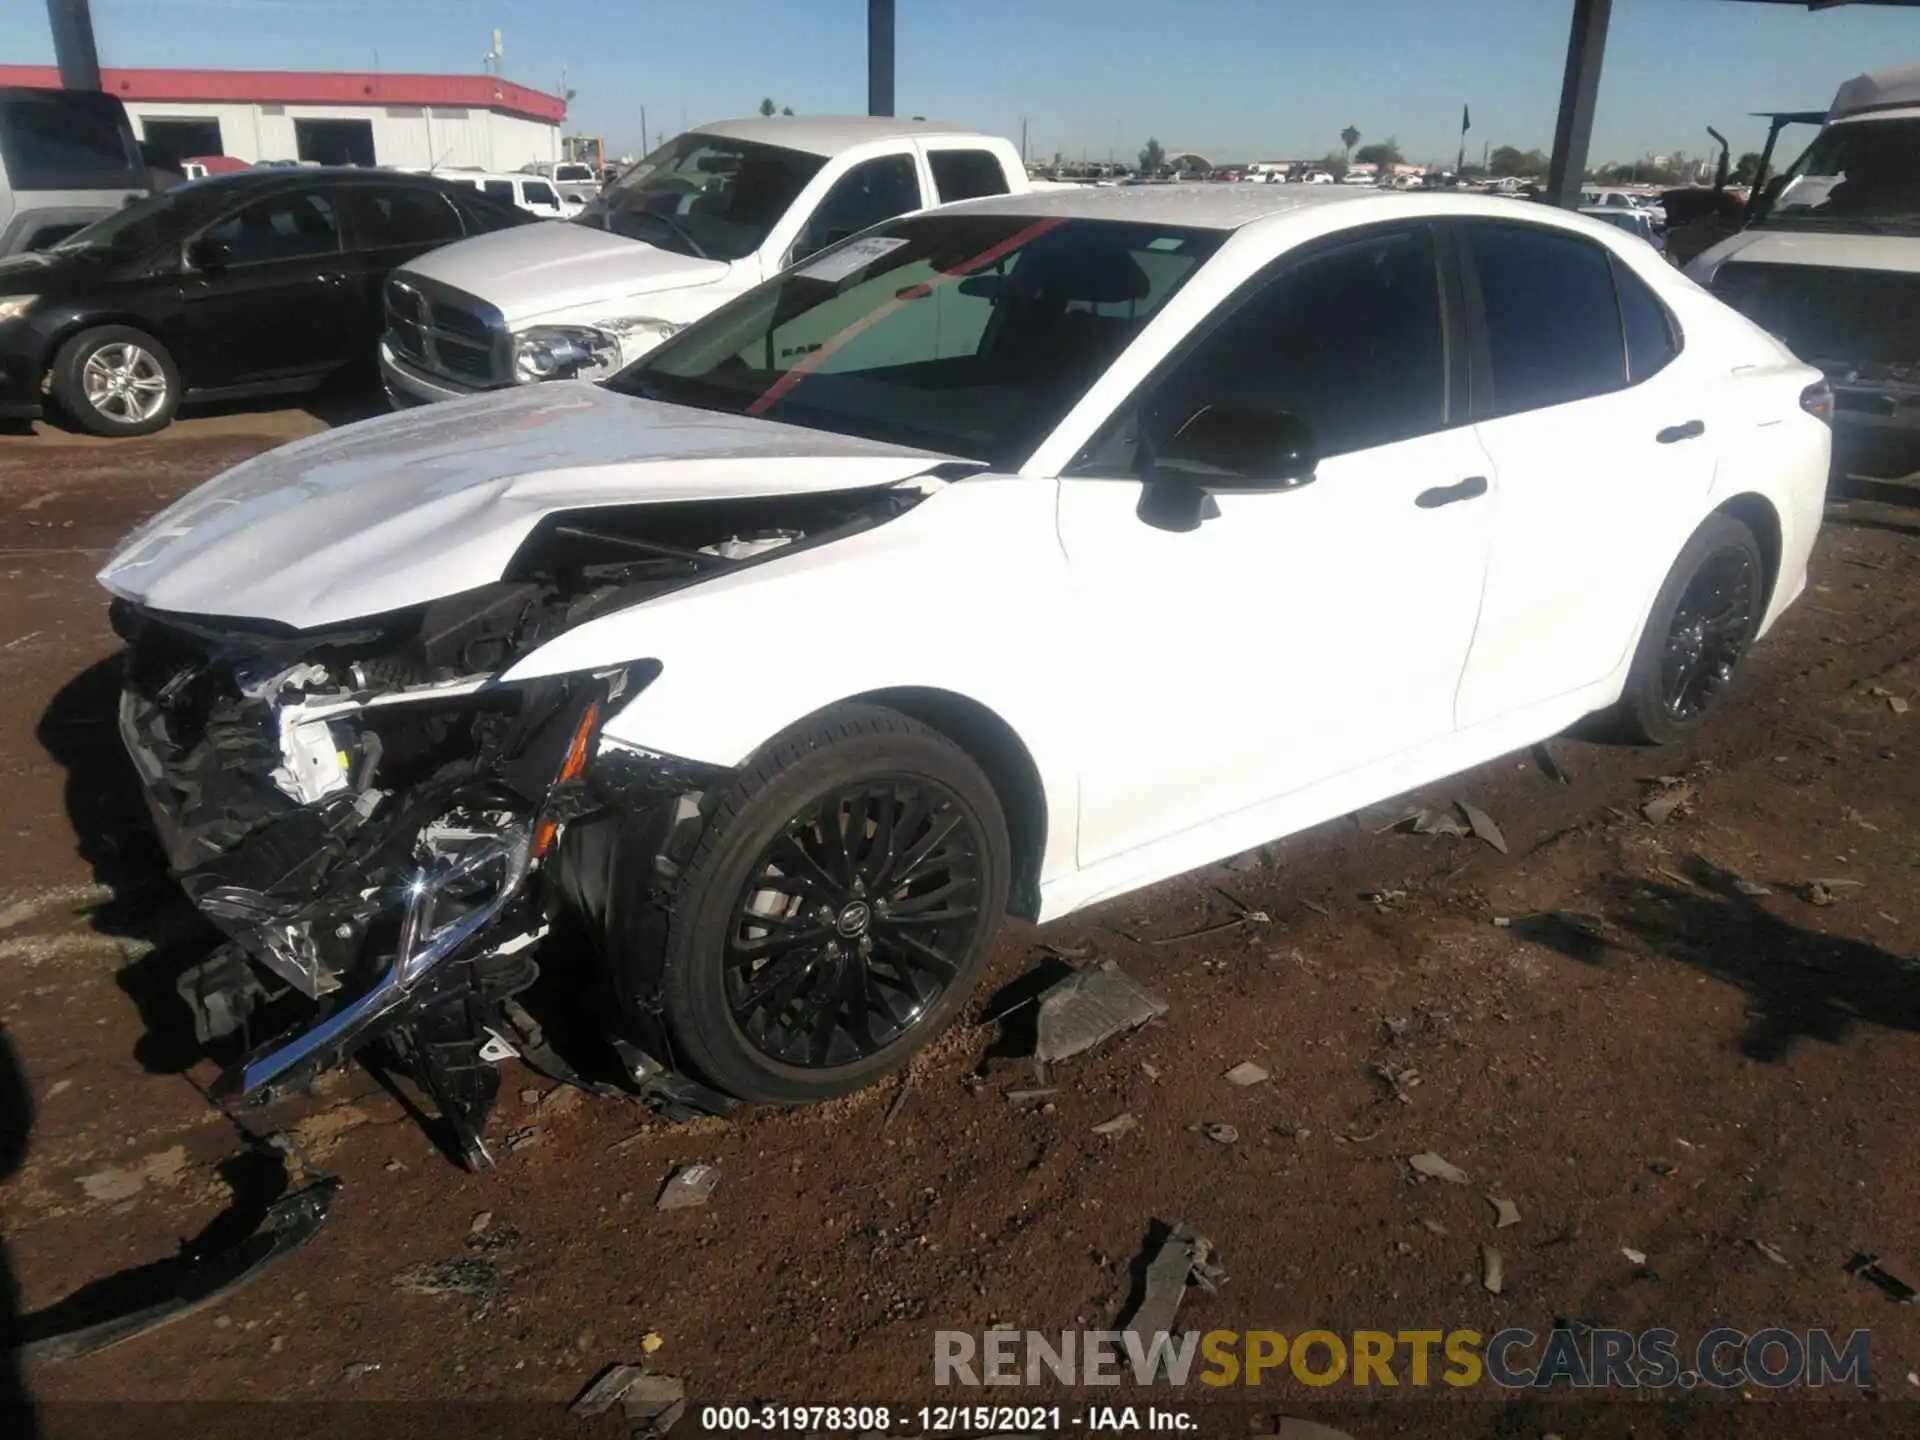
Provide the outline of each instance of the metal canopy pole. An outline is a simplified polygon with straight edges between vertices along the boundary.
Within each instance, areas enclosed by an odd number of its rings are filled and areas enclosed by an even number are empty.
[[[1548,200],[1564,208],[1577,208],[1588,155],[1596,99],[1609,23],[1612,0],[1574,0],[1573,17],[1548,185]]]
[[[97,91],[103,89],[90,12],[90,0],[47,0],[48,15],[62,86],[69,89]]]
[[[868,0],[868,35],[869,115],[892,117],[895,113],[895,0]]]

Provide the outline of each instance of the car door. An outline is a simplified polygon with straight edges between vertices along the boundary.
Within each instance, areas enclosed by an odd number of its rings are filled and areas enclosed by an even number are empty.
[[[384,327],[383,286],[388,273],[429,250],[464,237],[463,223],[454,202],[436,186],[395,184],[351,185],[342,190],[353,270],[349,303],[354,307],[355,351],[372,358]]]
[[[188,387],[210,389],[321,373],[340,367],[351,357],[358,331],[354,322],[351,263],[344,253],[337,191],[329,184],[283,189],[247,202],[204,228],[188,246],[179,292],[183,333],[174,341]]]
[[[789,264],[856,233],[898,215],[922,208],[926,202],[922,194],[918,169],[913,154],[904,152],[875,157],[855,164],[832,185],[805,222],[791,250]]]
[[[1649,287],[1599,241],[1556,227],[1504,220],[1463,222],[1459,227],[1470,316],[1476,336],[1477,430],[1495,471],[1494,535],[1479,628],[1460,691],[1457,720],[1463,729],[1567,696],[1610,677],[1634,645],[1648,603],[1698,515],[1714,478],[1709,385],[1682,357],[1678,328]]]
[[[1378,229],[1283,260],[1249,285],[1115,419],[1061,484],[1058,526],[1080,602],[1075,627],[1057,640],[1089,714],[1082,752],[1079,862],[1085,866],[1451,735],[1454,697],[1472,636],[1490,531],[1487,466],[1458,395],[1463,371],[1437,234],[1424,224]],[[1271,493],[1217,493],[1191,531],[1161,529],[1141,516],[1148,493],[1136,456],[1208,406],[1290,413],[1311,429],[1322,455],[1310,484]]]

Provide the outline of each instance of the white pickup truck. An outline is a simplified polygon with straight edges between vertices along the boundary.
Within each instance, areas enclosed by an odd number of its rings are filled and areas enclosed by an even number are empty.
[[[898,214],[968,198],[1023,192],[1031,188],[1018,152],[1007,140],[936,123],[881,117],[780,117],[720,121],[681,135],[626,172],[569,223],[528,226],[465,240],[431,252],[392,273],[385,289],[387,325],[378,356],[387,394],[397,408],[555,378],[606,378],[674,333],[808,254]]]

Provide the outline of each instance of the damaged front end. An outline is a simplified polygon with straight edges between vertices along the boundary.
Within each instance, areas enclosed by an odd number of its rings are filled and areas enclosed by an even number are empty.
[[[515,999],[540,977],[539,947],[554,929],[585,942],[554,954],[578,999],[616,998],[604,1034],[627,1092],[681,1112],[727,1104],[648,1051],[644,996],[607,972],[604,938],[586,933],[567,896],[597,889],[568,877],[568,827],[591,816],[639,817],[658,839],[698,823],[702,796],[725,772],[621,745],[602,736],[602,723],[659,675],[652,659],[512,684],[500,678],[516,662],[569,628],[685,585],[880,523],[917,501],[919,492],[893,488],[773,500],[630,507],[549,516],[525,543],[503,579],[421,605],[320,630],[156,612],[116,599],[112,620],[129,647],[119,726],[171,865],[191,900],[230,942],[179,979],[203,1043],[239,1036],[246,1055],[217,1082],[222,1100],[258,1100],[299,1087],[375,1039],[432,1095],[468,1167],[490,1159],[481,1132],[499,1086],[498,1061],[542,1043]]]

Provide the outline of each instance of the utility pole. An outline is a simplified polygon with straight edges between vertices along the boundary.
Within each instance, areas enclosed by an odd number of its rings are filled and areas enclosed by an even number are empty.
[[[894,116],[895,109],[895,0],[868,0],[868,44],[869,114],[873,116]]]
[[[68,89],[98,91],[103,88],[90,11],[90,0],[47,0],[48,17],[62,86]]]
[[[1026,164],[1028,156],[1028,121],[1026,117],[1021,117],[1021,142],[1020,149],[1023,166]]]

